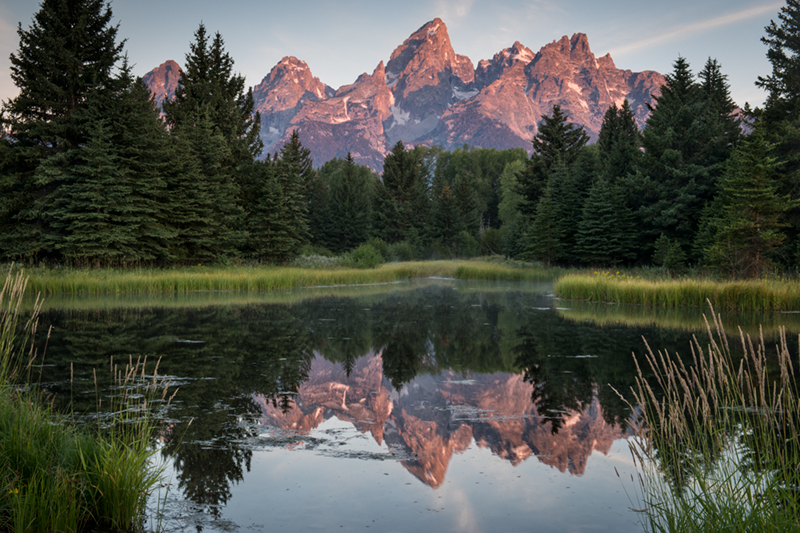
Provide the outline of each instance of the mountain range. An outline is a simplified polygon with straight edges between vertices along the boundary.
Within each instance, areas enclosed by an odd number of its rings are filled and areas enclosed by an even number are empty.
[[[468,57],[454,53],[445,23],[437,18],[421,27],[395,49],[386,63],[381,61],[371,74],[364,72],[354,83],[334,89],[313,76],[305,61],[285,56],[253,90],[256,108],[261,116],[261,133],[266,152],[278,151],[295,129],[317,165],[350,152],[356,162],[380,171],[385,155],[395,143],[437,145],[450,150],[464,145],[501,149],[521,147],[529,151],[543,114],[550,114],[554,105],[559,104],[571,121],[584,126],[590,137],[596,140],[607,108],[628,99],[640,128],[666,79],[656,71],[634,72],[617,68],[609,54],[598,58],[591,52],[587,36],[581,33],[549,43],[535,53],[518,42],[474,66]],[[143,77],[159,104],[173,95],[180,76],[180,66],[171,59]]]

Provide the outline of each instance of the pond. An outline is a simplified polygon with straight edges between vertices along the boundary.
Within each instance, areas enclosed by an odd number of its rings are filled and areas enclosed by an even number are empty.
[[[159,453],[167,466],[167,484],[158,492],[159,527],[169,531],[304,531],[641,531],[629,446],[631,412],[616,390],[627,397],[637,371],[631,354],[644,352],[644,336],[652,348],[688,354],[691,336],[704,328],[701,310],[655,311],[642,308],[561,301],[553,297],[551,284],[509,284],[431,279],[397,284],[266,292],[48,298],[39,331],[52,327],[39,380],[50,394],[77,417],[93,418],[100,399],[111,391],[109,366],[148,356],[148,372],[168,376],[177,393],[165,415]],[[773,325],[798,318],[788,315],[740,315],[738,323]]]

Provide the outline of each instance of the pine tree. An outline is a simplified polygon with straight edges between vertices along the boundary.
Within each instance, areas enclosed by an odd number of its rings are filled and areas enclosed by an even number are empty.
[[[183,127],[192,127],[200,114],[207,115],[213,127],[222,137],[226,145],[227,159],[224,163],[227,172],[231,172],[239,165],[250,162],[261,154],[263,146],[260,136],[260,116],[255,112],[252,90],[244,91],[245,80],[243,76],[233,74],[233,60],[224,49],[224,42],[220,34],[216,33],[210,44],[205,26],[201,23],[194,35],[195,39],[190,45],[190,53],[186,55],[185,66],[173,99],[164,102],[163,108],[167,122],[172,128],[179,130]]]
[[[765,123],[769,140],[774,146],[772,155],[777,158],[780,168],[778,175],[779,183],[778,193],[795,198],[800,197],[800,2],[796,0],[787,0],[786,5],[781,8],[778,16],[779,22],[772,21],[765,29],[766,35],[761,40],[768,47],[767,56],[773,69],[770,75],[758,78],[756,85],[769,91],[762,116]],[[784,218],[788,226],[785,230],[787,235],[782,251],[785,256],[795,260],[800,256],[797,252],[800,248],[800,208],[795,207],[787,212]]]
[[[281,263],[286,261],[295,255],[299,249],[292,218],[289,212],[289,203],[286,196],[287,192],[284,188],[278,176],[278,163],[269,159],[265,161],[255,163],[254,169],[258,174],[256,194],[256,199],[247,211],[245,227],[248,233],[246,250],[250,256],[263,260]]]
[[[378,186],[375,211],[375,228],[379,236],[389,244],[406,240],[417,240],[425,233],[429,209],[428,188],[425,174],[422,168],[418,153],[406,150],[402,141],[398,141],[385,159],[382,184]]]
[[[299,249],[310,241],[308,221],[308,211],[309,207],[308,192],[315,178],[315,173],[310,155],[310,150],[302,146],[299,136],[296,130],[291,133],[290,141],[282,147],[276,166],[278,180],[283,190],[286,211],[289,223],[292,228],[292,237],[295,249],[293,255],[299,253]]]
[[[675,62],[673,72],[666,76],[666,80],[644,131],[644,155],[637,170],[640,174],[633,182],[632,193],[641,203],[638,210],[643,230],[641,251],[648,255],[653,252],[646,247],[661,233],[678,240],[684,249],[690,249],[698,230],[703,206],[712,200],[716,190],[716,183],[731,149],[725,123],[721,118],[719,110],[695,80],[685,59],[680,56]]]
[[[633,173],[641,153],[640,149],[642,141],[642,137],[636,125],[634,114],[627,99],[625,99],[621,108],[617,108],[615,103],[606,111],[599,135],[597,144],[602,171],[608,181],[615,182],[617,178],[623,178]]]
[[[764,128],[759,125],[734,153],[728,163],[721,185],[722,216],[716,225],[718,229],[714,244],[708,251],[711,262],[724,270],[728,275],[738,277],[758,277],[772,269],[774,255],[785,238],[781,217],[789,209],[797,206],[798,202],[778,193],[778,185],[776,180],[777,162],[771,155]]]
[[[528,258],[541,260],[548,268],[563,255],[563,230],[559,223],[561,216],[551,187],[547,187],[544,194],[540,198],[533,221],[530,225],[528,235],[528,245],[526,253]]]
[[[611,184],[602,177],[597,179],[589,192],[578,228],[576,248],[582,262],[598,266],[615,266],[633,258],[635,224],[633,214],[625,204],[623,195],[617,186]]]
[[[7,258],[59,259],[59,252],[52,247],[59,238],[58,231],[47,224],[41,217],[58,195],[58,182],[39,183],[34,176],[37,166],[46,158],[85,144],[91,134],[76,117],[87,105],[87,97],[92,91],[115,90],[113,70],[121,56],[124,43],[117,43],[117,27],[111,25],[112,13],[103,0],[44,0],[27,31],[18,26],[19,50],[11,56],[11,77],[20,91],[18,96],[3,103],[0,119],[0,129],[9,139],[7,154],[0,163],[0,250]]]
[[[372,182],[371,173],[363,167],[357,166],[349,152],[340,172],[335,174],[331,183],[330,192],[333,227],[332,228],[332,240],[335,244],[333,250],[339,252],[347,251],[367,241],[371,235],[372,213],[371,200]]]

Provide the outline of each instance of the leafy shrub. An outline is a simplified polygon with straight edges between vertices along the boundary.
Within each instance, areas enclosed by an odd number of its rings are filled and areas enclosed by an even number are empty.
[[[376,248],[370,244],[363,244],[358,247],[345,254],[342,259],[342,263],[346,266],[354,268],[365,269],[375,268],[385,262],[384,258]]]
[[[417,250],[413,243],[406,240],[388,245],[387,250],[388,257],[393,261],[411,261],[417,258]]]

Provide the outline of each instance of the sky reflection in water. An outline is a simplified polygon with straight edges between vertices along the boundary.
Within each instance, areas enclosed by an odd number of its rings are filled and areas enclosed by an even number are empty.
[[[158,373],[172,376],[181,388],[170,410],[162,451],[170,460],[171,483],[162,525],[168,530],[249,531],[379,530],[389,531],[640,531],[639,517],[627,508],[636,506],[630,456],[625,439],[630,412],[609,386],[626,392],[633,383],[632,351],[642,352],[644,334],[652,346],[687,352],[691,328],[656,328],[651,325],[626,326],[605,316],[603,328],[586,319],[586,309],[575,319],[568,318],[570,305],[553,300],[550,285],[471,283],[439,280],[357,290],[315,292],[299,291],[263,303],[251,295],[219,295],[219,300],[156,307],[114,304],[92,311],[85,301],[77,308],[51,308],[42,321],[54,327],[42,382],[61,399],[72,397],[76,413],[91,413],[95,397],[91,374],[105,371],[111,357],[125,361],[129,354],[162,357]],[[70,363],[74,363],[75,381],[69,384]]]

